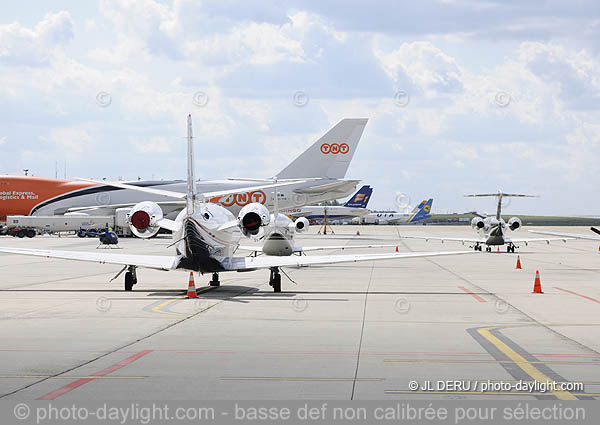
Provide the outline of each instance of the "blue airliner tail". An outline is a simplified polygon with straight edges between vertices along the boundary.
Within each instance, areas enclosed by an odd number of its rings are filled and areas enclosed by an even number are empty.
[[[366,208],[373,190],[370,186],[366,185],[361,187],[358,192],[349,199],[344,205],[345,207],[360,208]]]
[[[407,223],[413,223],[430,217],[431,208],[432,208],[433,199],[431,198],[426,201],[424,200],[417,206],[413,210],[413,214]]]

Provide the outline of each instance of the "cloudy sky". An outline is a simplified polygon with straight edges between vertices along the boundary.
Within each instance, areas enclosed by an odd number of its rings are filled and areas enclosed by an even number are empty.
[[[506,212],[556,214],[600,214],[600,200],[596,188],[600,167],[600,6],[597,1],[505,1],[449,0],[404,2],[324,1],[269,1],[121,0],[92,2],[43,0],[4,3],[0,27],[0,173],[20,174],[25,167],[37,176],[62,177],[66,167],[67,177],[168,179],[185,177],[185,116],[192,112],[197,140],[198,174],[204,179],[271,176],[340,119],[347,117],[365,117],[370,119],[347,176],[374,186],[371,208],[394,208],[396,193],[407,193],[413,203],[434,196],[434,211],[494,210],[493,201],[463,199],[462,194],[502,190],[536,194],[541,198],[512,201]]]

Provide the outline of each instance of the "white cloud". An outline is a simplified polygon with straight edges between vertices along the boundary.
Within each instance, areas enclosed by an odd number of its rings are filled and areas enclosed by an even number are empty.
[[[72,17],[66,12],[34,11],[43,18],[36,24],[23,24],[19,16],[7,14],[0,26],[0,123],[5,139],[0,139],[1,148],[22,164],[2,164],[4,168],[35,168],[37,174],[54,175],[54,160],[69,156],[69,174],[136,177],[180,178],[185,156],[185,116],[191,112],[199,145],[198,163],[203,178],[218,178],[232,175],[262,177],[273,174],[343,117],[366,117],[370,120],[348,175],[377,187],[372,206],[391,205],[393,193],[401,190],[418,198],[433,194],[440,209],[461,205],[455,189],[469,184],[469,190],[512,189],[540,193],[539,188],[565,188],[566,175],[573,189],[565,190],[565,205],[574,205],[569,198],[580,198],[600,170],[593,159],[600,156],[599,63],[598,23],[570,8],[550,4],[542,16],[533,6],[463,1],[425,2],[410,10],[377,3],[366,9],[350,2],[341,7],[325,2],[271,1],[234,3],[192,1],[117,0],[101,2],[98,11]],[[298,89],[307,92],[310,102],[302,108],[294,106],[292,96]],[[112,104],[98,107],[95,95],[102,90],[112,94]],[[394,91],[405,90],[411,98],[407,106],[396,106]],[[209,101],[203,108],[193,103],[193,94],[199,90],[207,94]],[[558,204],[543,197],[534,204],[554,208]],[[505,92],[509,103],[499,106],[496,96]],[[111,164],[91,160],[108,156]],[[558,30],[562,26],[582,31]]]
[[[47,13],[41,21],[32,29],[24,27],[17,22],[9,24],[0,25],[0,64],[38,66],[47,65],[54,54],[74,37],[73,22],[69,13],[65,11],[54,13]]]
[[[79,128],[52,128],[49,135],[40,137],[41,140],[53,143],[58,146],[61,150],[76,153],[81,153],[85,150],[91,148],[92,139],[86,130]]]
[[[412,43],[402,43],[399,49],[386,54],[375,46],[375,55],[380,61],[383,68],[393,81],[398,82],[400,73],[407,75],[414,85],[422,90],[424,94],[430,96],[440,93],[454,93],[462,91],[462,71],[454,58],[448,55],[428,41],[417,41]]]
[[[134,139],[133,143],[138,151],[145,153],[166,153],[171,152],[171,144],[163,137],[151,137],[148,141],[144,140]]]

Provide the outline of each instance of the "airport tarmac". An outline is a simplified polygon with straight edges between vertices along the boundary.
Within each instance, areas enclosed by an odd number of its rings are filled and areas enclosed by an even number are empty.
[[[223,285],[217,289],[206,286],[211,276],[196,276],[199,299],[184,299],[188,276],[185,272],[138,271],[139,282],[132,292],[123,292],[123,278],[107,283],[121,268],[116,266],[0,254],[0,398],[7,400],[90,400],[291,399],[573,399],[600,398],[600,260],[597,241],[530,243],[513,254],[484,252],[458,256],[391,260],[285,270],[295,283],[282,276],[282,293],[274,294],[268,284],[268,270],[220,275]],[[422,226],[335,226],[336,235],[316,236],[318,226],[312,226],[308,234],[298,236],[298,244],[397,243],[400,251],[469,250],[459,243],[412,240],[398,241],[397,234],[473,235],[470,227]],[[0,246],[94,251],[98,241],[73,237],[39,237],[32,239],[0,238]],[[167,239],[121,239],[119,253],[167,255]],[[514,384],[532,380],[584,383],[584,390],[519,391]],[[438,387],[437,381],[470,380],[461,389]],[[531,294],[536,270],[540,270],[543,294]],[[411,380],[422,386],[429,380],[434,390],[409,389]],[[546,228],[588,234],[587,228]],[[482,393],[482,382],[497,386]],[[519,254],[523,269],[514,269]],[[368,251],[387,252],[391,248]]]

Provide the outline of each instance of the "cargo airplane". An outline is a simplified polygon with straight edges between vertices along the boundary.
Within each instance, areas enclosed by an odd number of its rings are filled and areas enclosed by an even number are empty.
[[[142,201],[152,201],[158,204],[165,216],[173,220],[185,206],[185,202],[162,194],[137,191],[136,188],[152,188],[185,194],[186,182],[182,180],[174,181],[140,181],[128,182],[126,187],[107,184],[103,182],[73,181],[23,176],[0,176],[0,222],[6,222],[7,215],[25,215],[50,216],[74,213],[97,216],[112,215],[119,208],[128,208]],[[278,203],[283,208],[290,208],[339,198],[350,195],[359,181],[344,179],[346,173],[367,123],[367,119],[343,119],[276,175],[278,182],[297,180],[297,182],[286,186],[279,185]],[[207,201],[219,204],[237,215],[243,207],[251,203],[262,203],[272,211],[275,199],[266,191],[252,187],[272,181],[269,179],[255,179],[233,178],[225,180],[200,180],[196,182],[197,190],[202,193],[228,191],[233,191],[226,195],[211,196]]]
[[[565,241],[565,238],[515,238],[507,235],[508,231],[518,231],[522,226],[522,221],[517,217],[513,217],[506,221],[501,217],[502,199],[509,197],[536,197],[531,195],[505,193],[499,191],[495,193],[477,194],[465,195],[465,197],[497,197],[497,210],[495,216],[477,216],[472,219],[471,226],[475,231],[478,236],[461,238],[428,236],[400,236],[401,238],[422,239],[426,240],[455,241],[472,244],[472,248],[476,251],[481,251],[484,244],[487,252],[491,252],[493,246],[502,246],[506,245],[507,252],[514,252],[520,243],[527,245],[529,242],[544,241],[548,243],[555,240]]]
[[[137,226],[162,227],[172,230],[175,250],[174,255],[161,256],[15,248],[0,247],[0,252],[4,253],[122,265],[123,267],[116,277],[125,272],[125,290],[130,291],[137,282],[136,269],[140,267],[167,271],[180,270],[212,274],[211,286],[219,286],[219,273],[231,271],[241,272],[262,269],[270,269],[269,283],[275,292],[281,292],[281,281],[280,268],[287,266],[299,266],[420,257],[440,256],[468,253],[471,251],[441,252],[427,252],[327,255],[307,256],[279,256],[239,257],[233,256],[242,236],[255,233],[261,228],[269,224],[271,214],[263,204],[254,202],[243,207],[236,218],[229,210],[215,203],[207,202],[212,196],[225,196],[233,191],[226,191],[221,194],[198,193],[195,181],[191,115],[188,115],[187,126],[188,165],[186,193],[172,192],[156,188],[142,187],[131,187],[123,183],[108,183],[120,188],[130,188],[146,194],[159,195],[185,201],[186,205],[173,221],[163,217],[160,207],[154,202],[146,201],[137,208],[139,217],[132,217],[132,221],[138,221]],[[265,185],[260,189],[265,189],[273,186]]]
[[[311,205],[295,208],[282,209],[281,213],[295,218],[303,217],[309,220],[323,220],[326,215],[328,220],[333,220],[348,219],[365,215],[369,213],[367,206],[373,190],[370,186],[366,185],[359,189],[344,205]]]
[[[361,224],[412,224],[430,218],[433,199],[431,198],[427,200],[424,200],[409,213],[387,212],[376,212],[370,213],[359,218],[358,221]]]

